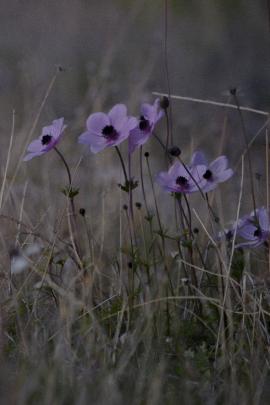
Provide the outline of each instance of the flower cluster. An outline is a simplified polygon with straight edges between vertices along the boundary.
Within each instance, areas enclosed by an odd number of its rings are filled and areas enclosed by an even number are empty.
[[[269,246],[270,234],[270,215],[269,211],[265,207],[261,207],[252,212],[248,215],[246,215],[234,222],[231,227],[219,233],[218,239],[220,240],[224,238],[224,236],[227,241],[231,241],[234,235],[244,240],[245,241],[236,244],[236,248],[247,247],[257,247],[264,244],[264,245]]]
[[[264,206],[251,212],[250,215],[244,216],[236,225],[236,231],[237,235],[245,239],[245,242],[240,243],[236,246],[241,247],[245,247],[247,246],[252,247],[256,247],[269,242],[270,234],[270,221],[269,212]]]
[[[146,103],[142,105],[141,110],[141,115],[137,125],[132,131],[129,140],[129,152],[132,153],[136,150],[136,148],[146,143],[153,132],[156,124],[163,116],[164,112],[160,105],[160,100],[156,99],[153,105],[148,104]]]
[[[139,147],[145,144],[152,135],[156,125],[163,116],[165,108],[160,100],[156,99],[152,105],[146,103],[142,104],[140,118],[128,115],[127,108],[124,104],[116,104],[108,113],[100,112],[91,114],[86,121],[86,131],[79,136],[79,143],[87,145],[93,153],[97,153],[109,147],[118,145],[128,139],[128,150],[130,155]],[[175,160],[167,171],[160,172],[156,177],[156,182],[166,191],[177,195],[182,194],[191,194],[195,192],[207,193],[215,189],[219,183],[223,183],[232,177],[233,171],[228,165],[228,159],[224,156],[220,156],[209,163],[204,155],[200,150],[193,153],[190,163],[186,166],[179,157],[181,150],[177,147],[173,147]],[[266,208],[262,207],[243,217],[230,229],[225,232],[227,240],[234,234],[245,240],[237,245],[238,247],[245,246],[255,247],[268,243],[270,235],[270,225],[269,212]],[[56,148],[62,137],[66,128],[63,117],[53,121],[51,125],[43,127],[40,137],[29,144],[24,161],[28,161],[35,157],[40,156],[54,149],[62,156]],[[125,172],[126,181],[128,186],[129,181]]]
[[[156,179],[159,185],[166,191],[176,193],[184,193],[189,194],[198,191],[204,192],[206,193],[216,188],[218,184],[228,180],[233,174],[232,169],[228,168],[228,159],[224,156],[220,156],[208,165],[206,158],[202,152],[195,152],[192,157],[190,165],[186,166],[177,161],[173,163],[168,172],[160,172]]]
[[[144,103],[141,108],[141,114],[139,119],[127,114],[127,107],[123,104],[117,104],[107,114],[102,112],[93,113],[88,118],[86,122],[86,131],[79,136],[79,143],[87,145],[93,153],[97,153],[109,147],[118,145],[129,137],[129,153],[133,153],[137,148],[147,142],[153,131],[156,124],[164,114],[160,104],[160,100],[156,99],[152,105]],[[41,136],[29,144],[26,155],[23,160],[27,161],[35,157],[40,156],[54,148],[60,141],[66,126],[63,117],[53,121],[51,125],[43,127]]]
[[[107,114],[100,112],[92,114],[88,117],[86,125],[88,130],[79,137],[79,143],[88,145],[93,153],[97,153],[108,147],[118,145],[128,138],[129,138],[129,153],[133,153],[136,149],[138,147],[146,142],[152,133],[157,122],[163,115],[163,110],[161,109],[159,99],[156,99],[153,105],[147,104],[143,104],[141,110],[141,115],[139,119],[127,115],[127,109],[125,105],[121,104],[115,105]]]

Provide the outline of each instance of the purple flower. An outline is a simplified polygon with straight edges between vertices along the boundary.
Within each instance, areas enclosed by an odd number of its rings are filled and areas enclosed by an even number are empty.
[[[206,166],[202,165],[198,165],[193,167],[186,168],[180,163],[177,160],[170,168],[167,172],[162,172],[157,175],[156,181],[165,191],[177,193],[184,193],[189,194],[198,191],[200,186],[202,189],[206,184],[206,180],[202,177],[206,170]]]
[[[127,116],[127,109],[125,105],[121,104],[117,104],[107,114],[100,112],[91,114],[86,121],[87,131],[80,135],[79,139],[79,143],[88,145],[93,153],[97,153],[108,147],[118,145],[130,136],[130,131],[136,127],[138,122],[136,118]]]
[[[35,140],[30,143],[27,149],[27,153],[23,160],[24,161],[28,161],[37,156],[40,156],[48,152],[56,146],[60,141],[63,135],[66,125],[64,125],[64,118],[60,118],[53,121],[51,125],[43,127],[41,136]]]
[[[192,157],[191,166],[194,167],[197,165],[206,165],[206,170],[203,176],[206,181],[206,183],[203,189],[204,192],[208,192],[216,188],[218,184],[224,182],[230,178],[233,174],[233,170],[228,167],[228,160],[225,156],[221,156],[216,159],[209,164],[207,162],[206,158],[202,152],[195,152]]]
[[[249,215],[243,217],[240,221],[237,228],[237,234],[247,241],[242,243],[237,245],[237,247],[245,247],[243,246],[257,247],[265,242],[269,241],[270,235],[270,224],[269,213],[267,209],[263,207],[256,209],[256,216],[254,211]]]
[[[132,130],[129,139],[129,152],[132,153],[134,152],[136,148],[146,143],[148,139],[151,135],[157,122],[163,117],[164,113],[160,105],[160,101],[158,98],[154,101],[153,105],[145,103],[146,104],[142,104],[141,111],[141,115],[138,124],[136,128]]]

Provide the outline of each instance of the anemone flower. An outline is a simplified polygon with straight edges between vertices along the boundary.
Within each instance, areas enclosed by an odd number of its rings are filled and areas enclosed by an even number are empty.
[[[26,156],[24,157],[23,161],[28,161],[37,156],[40,156],[48,152],[56,146],[60,141],[63,135],[66,125],[64,125],[64,118],[60,118],[53,121],[51,125],[43,127],[41,136],[37,139],[31,142],[28,147]]]
[[[153,105],[145,103],[146,104],[142,104],[141,111],[141,115],[138,124],[136,128],[132,130],[129,139],[129,153],[133,153],[136,148],[146,143],[153,131],[157,122],[164,116],[164,112],[160,105],[160,101],[158,97],[154,102]]]
[[[205,186],[201,189],[205,192],[208,192],[216,188],[218,184],[224,182],[230,178],[233,174],[233,170],[228,167],[228,160],[225,156],[221,156],[216,159],[209,164],[208,163],[203,153],[201,152],[195,152],[192,157],[191,164],[192,167],[196,167],[196,165],[206,165],[206,170],[203,176],[206,181]]]
[[[250,215],[244,216],[240,221],[237,228],[237,234],[247,241],[237,245],[237,247],[243,247],[245,246],[256,247],[268,241],[270,237],[270,226],[269,211],[264,207],[260,207],[262,208],[256,209],[256,216],[254,210]]]
[[[130,136],[130,131],[136,127],[138,122],[135,117],[129,117],[127,114],[127,109],[125,105],[121,104],[117,104],[110,110],[108,114],[101,112],[94,113],[89,116],[86,123],[87,131],[80,135],[79,139],[79,143],[88,145],[93,153],[97,153],[108,147],[117,146]]]
[[[193,167],[186,168],[177,160],[170,168],[167,172],[162,172],[158,174],[156,178],[156,182],[166,191],[176,193],[182,193],[189,194],[197,191],[202,188],[206,185],[206,180],[202,177],[206,170],[206,166],[202,165],[197,165]]]

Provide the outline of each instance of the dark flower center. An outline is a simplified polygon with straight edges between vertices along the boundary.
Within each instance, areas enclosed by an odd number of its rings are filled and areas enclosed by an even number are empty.
[[[233,236],[233,232],[230,230],[226,232],[225,235],[227,241],[230,241],[231,240]]]
[[[188,180],[183,176],[178,176],[176,180],[176,184],[182,186],[187,186],[188,184]]]
[[[43,146],[44,144],[44,146],[49,144],[52,138],[52,136],[48,134],[43,136],[41,142]]]
[[[139,127],[141,131],[145,131],[149,129],[150,127],[149,121],[143,116],[141,116],[140,119]]]
[[[262,236],[262,232],[260,228],[259,227],[254,231],[254,235],[253,233],[254,237],[256,237],[260,238]]]
[[[113,140],[117,138],[118,136],[118,134],[114,127],[111,125],[107,125],[103,128],[102,132],[103,136],[109,140]]]
[[[207,179],[205,180],[210,180],[211,179],[213,174],[212,173],[209,169],[207,169],[203,176],[203,178]]]

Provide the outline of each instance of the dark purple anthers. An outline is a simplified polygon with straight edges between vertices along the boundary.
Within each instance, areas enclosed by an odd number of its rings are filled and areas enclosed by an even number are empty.
[[[262,236],[262,232],[260,228],[259,227],[254,231],[253,236],[256,237],[260,238]]]
[[[102,129],[102,133],[105,138],[109,140],[116,140],[118,136],[118,134],[114,127],[111,125],[107,125]]]
[[[270,223],[269,210],[264,207],[260,207],[262,208],[257,209],[250,214],[245,216],[241,219],[238,222],[235,226],[237,226],[237,234],[242,237],[245,241],[238,244],[236,247],[256,247],[265,244],[265,242],[268,242],[270,235]]]
[[[233,237],[233,231],[231,230],[229,230],[225,232],[225,237],[227,241],[230,241]]]
[[[52,136],[48,134],[45,135],[44,134],[41,140],[42,145],[48,145],[50,142],[52,138]]]
[[[212,172],[208,169],[207,169],[203,176],[206,180],[211,180],[211,179],[213,176]]]
[[[140,117],[139,127],[141,131],[148,131],[150,127],[149,121],[143,116]]]
[[[183,176],[178,176],[176,179],[176,184],[181,186],[184,187],[188,185],[188,181],[187,178],[186,178]]]
[[[211,191],[216,188],[218,184],[227,181],[231,176],[232,178],[233,173],[232,169],[228,168],[228,161],[226,156],[220,156],[210,163],[208,163],[203,153],[199,151],[197,151],[192,155],[191,166],[194,168],[199,165],[205,165],[206,169],[202,177],[206,180],[206,183],[202,189],[205,193]]]
[[[157,175],[156,180],[159,185],[167,192],[180,193],[184,193],[189,194],[198,191],[199,187],[203,188],[207,181],[203,178],[203,173],[205,173],[207,169],[204,165],[197,165],[195,168],[191,167],[186,167],[177,160],[171,165],[171,166],[167,172],[161,172]]]
[[[102,112],[93,113],[88,118],[86,124],[87,129],[79,138],[79,143],[87,145],[90,149],[92,153],[97,153],[109,147],[117,146],[129,137],[131,130],[137,127],[138,123],[137,118],[128,116],[127,113],[127,107],[122,104],[117,104],[106,114]]]

